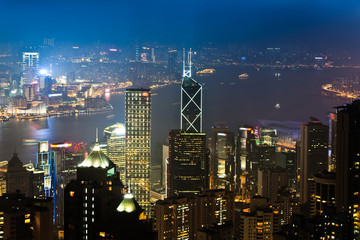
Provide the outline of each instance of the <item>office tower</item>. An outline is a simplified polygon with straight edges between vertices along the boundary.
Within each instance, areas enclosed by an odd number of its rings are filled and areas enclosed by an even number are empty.
[[[318,121],[313,121],[306,124],[301,125],[300,153],[299,165],[300,173],[300,203],[303,204],[310,200],[310,180],[312,180],[314,175],[328,169],[328,151],[329,127],[323,124]]]
[[[32,197],[30,177],[30,172],[26,170],[23,164],[19,158],[18,159],[17,153],[14,153],[13,157],[9,160],[6,175],[6,192],[9,193],[19,193],[23,194],[27,197]]]
[[[156,61],[155,53],[155,49],[153,48],[151,48],[151,59],[153,63]]]
[[[260,144],[265,144],[269,146],[276,146],[277,144],[277,139],[278,139],[277,135],[277,131],[276,129],[272,129],[260,128],[259,133],[259,138]]]
[[[276,151],[275,146],[271,146],[266,144],[259,144],[261,145],[256,145],[254,148],[254,155],[251,162],[251,171],[255,174],[257,174],[258,169],[262,168],[263,167],[274,167],[276,166],[275,149]]]
[[[172,130],[169,134],[169,157],[167,175],[168,173],[167,180],[168,181],[167,190],[168,196],[190,196],[198,193],[203,189],[208,189],[208,150],[206,147],[206,137],[205,133],[189,133],[178,130]]]
[[[240,215],[240,222],[239,226],[240,230],[240,239],[254,240],[267,239],[273,239],[272,237],[273,233],[277,232],[280,228],[280,219],[277,211],[273,210],[272,208],[268,206],[266,199],[260,196],[255,196],[251,198],[250,207],[250,212],[242,212]]]
[[[180,123],[181,127],[181,130],[188,132],[192,132],[197,133],[202,132],[202,85],[196,82],[191,76],[191,57],[192,53],[191,50],[188,54],[188,62],[189,63],[185,64],[186,59],[185,58],[185,52],[184,50],[183,63],[183,78],[181,88],[181,119]]]
[[[24,194],[24,196],[34,198],[44,198],[44,171],[37,169],[35,169],[32,163],[27,164],[23,165],[21,161],[15,152],[13,156],[8,163],[7,172],[5,173],[6,185],[5,184],[6,189],[6,193],[17,193]]]
[[[288,174],[287,170],[283,168],[278,167],[276,168],[271,168],[259,169],[258,172],[258,194],[265,198],[269,199],[270,203],[274,204],[277,199],[278,195],[278,191],[283,187],[287,187],[288,185]]]
[[[234,186],[234,175],[235,170],[234,157],[234,135],[230,131],[229,127],[223,123],[219,123],[212,127],[211,133],[210,152],[210,188],[213,189],[221,188],[224,189],[232,189]]]
[[[127,89],[126,92],[125,106],[126,146],[126,183],[137,201],[144,210],[145,215],[150,216],[150,157],[151,151],[150,147],[151,133],[151,105],[150,90],[146,89]]]
[[[50,94],[51,94],[52,90],[52,85],[54,80],[50,77],[52,76],[41,76],[39,82],[39,91],[47,95]]]
[[[45,171],[44,172],[44,193],[45,197],[54,197],[54,194],[56,190],[55,161],[55,153],[49,149],[49,142],[47,141],[39,141],[38,144],[37,166],[37,169]]]
[[[249,174],[252,168],[252,164],[256,145],[255,137],[253,128],[248,126],[242,126],[238,128],[238,133],[236,137],[236,148],[235,153],[236,151],[235,170],[235,191],[241,194],[243,200],[245,199],[249,192],[252,187],[251,178],[249,178]]]
[[[225,190],[209,190],[193,198],[180,197],[178,198],[169,198],[162,200],[156,202],[155,213],[156,211],[156,229],[158,232],[158,239],[196,239],[197,231],[205,228],[209,228],[215,225],[227,227],[230,225],[234,224],[235,214],[235,195]]]
[[[359,153],[360,145],[360,100],[356,100],[349,104],[337,108],[336,117],[336,138],[335,143],[336,169],[336,203],[337,211],[340,212],[348,213],[349,222],[345,226],[348,235],[346,239],[360,239],[360,194],[359,196],[360,190],[360,151]]]
[[[169,146],[167,145],[163,145],[162,148],[162,178],[161,176],[162,185],[165,190],[165,197],[167,197],[167,178],[168,165],[169,159]]]
[[[171,74],[176,74],[177,66],[177,50],[170,50],[168,53],[168,72]]]
[[[0,239],[42,240],[53,239],[53,226],[52,222],[53,216],[52,206],[53,204],[51,199],[37,199],[27,198],[20,194],[6,194],[0,198]]]
[[[296,192],[291,192],[288,187],[280,187],[282,188],[277,191],[277,200],[276,200],[273,205],[275,211],[276,209],[280,215],[280,221],[281,225],[289,224],[293,215],[293,214],[301,212],[300,211],[300,207],[298,201],[296,197]]]
[[[25,84],[24,86],[23,84],[23,91],[24,97],[28,100],[26,101],[30,101],[34,100],[35,96],[35,90],[33,86],[34,85],[29,84]]]
[[[324,213],[327,208],[331,207],[335,207],[335,202],[336,176],[334,172],[323,171],[323,172],[314,175],[313,179],[310,184],[311,188],[310,214],[311,216],[320,215]]]
[[[21,85],[28,84],[29,84],[37,80],[37,77],[39,65],[39,53],[35,52],[23,52],[22,65],[22,70]]]
[[[77,170],[77,179],[72,181],[65,187],[64,210],[64,227],[65,239],[98,239],[98,231],[104,229],[109,222],[109,219],[115,210],[119,205],[123,197],[122,192],[123,186],[120,180],[119,175],[116,171],[116,166],[100,149],[97,142],[92,151],[83,162],[78,165]]]
[[[123,183],[126,183],[126,179],[125,176],[126,172],[125,149],[125,137],[126,133],[124,125],[120,123],[116,123],[116,124],[108,127],[104,129],[104,134],[106,138],[107,144],[107,155],[110,159],[117,166],[117,170],[118,170],[120,174],[120,178]]]

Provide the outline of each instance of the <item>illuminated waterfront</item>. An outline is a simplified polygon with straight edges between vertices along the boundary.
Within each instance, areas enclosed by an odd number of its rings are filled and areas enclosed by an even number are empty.
[[[269,119],[277,121],[286,121],[307,122],[310,116],[314,116],[327,123],[327,114],[332,111],[334,106],[342,105],[345,100],[323,96],[321,86],[331,79],[352,74],[353,70],[335,69],[321,71],[311,70],[294,71],[290,70],[259,70],[248,68],[219,68],[214,74],[206,76],[195,76],[196,80],[204,85],[204,130],[208,132],[215,122],[228,122],[232,129],[241,124],[250,124],[255,125],[259,119]],[[8,122],[0,123],[0,136],[1,156],[0,161],[5,160],[11,156],[16,144],[19,154],[25,162],[35,161],[36,146],[23,145],[22,139],[49,140],[54,143],[66,140],[74,142],[84,142],[91,143],[95,137],[95,128],[99,127],[100,137],[104,128],[118,122],[124,123],[124,94],[108,94],[104,96],[114,108],[114,112],[89,115],[78,115],[35,120],[36,121],[20,121],[12,119]],[[153,151],[156,143],[166,141],[169,129],[179,129],[179,107],[176,103],[180,102],[180,84],[170,84],[170,85],[152,90],[152,137]],[[246,71],[250,77],[245,80],[238,79],[238,75]],[[275,72],[281,72],[281,80],[273,76]],[[282,106],[278,109],[273,107],[278,103]]]

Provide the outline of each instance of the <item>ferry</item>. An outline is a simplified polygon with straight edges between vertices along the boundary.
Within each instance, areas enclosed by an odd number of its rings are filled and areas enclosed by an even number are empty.
[[[246,73],[242,73],[244,74],[241,74],[237,77],[240,79],[245,79],[243,80],[248,79],[249,75]]]
[[[203,70],[196,72],[196,74],[201,76],[202,75],[210,75],[214,73],[215,73],[216,70],[214,69],[203,69]]]

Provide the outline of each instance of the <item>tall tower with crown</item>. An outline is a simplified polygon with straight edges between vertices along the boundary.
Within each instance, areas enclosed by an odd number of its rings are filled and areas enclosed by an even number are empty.
[[[197,133],[202,132],[202,85],[195,81],[192,77],[191,69],[192,65],[191,58],[193,53],[191,50],[186,54],[184,48],[183,53],[183,76],[181,90],[181,130],[188,132]]]

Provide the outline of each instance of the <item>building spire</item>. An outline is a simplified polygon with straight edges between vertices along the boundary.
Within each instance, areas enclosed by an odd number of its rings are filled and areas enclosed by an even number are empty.
[[[191,58],[192,54],[192,50],[190,47],[190,50],[187,55],[188,55],[186,60],[186,55],[185,48],[183,48],[183,72],[182,77],[189,77],[189,79],[192,75],[191,72],[191,64],[192,66]]]
[[[98,128],[96,128],[96,143],[98,143],[99,142],[98,137]]]

